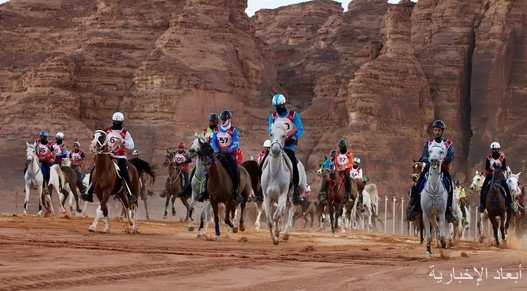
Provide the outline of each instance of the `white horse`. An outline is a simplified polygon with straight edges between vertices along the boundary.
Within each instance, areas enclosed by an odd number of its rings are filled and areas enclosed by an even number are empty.
[[[431,259],[431,248],[430,246],[432,238],[430,223],[432,223],[436,231],[439,230],[438,247],[440,242],[442,248],[446,248],[447,244],[445,240],[446,236],[450,237],[449,233],[446,229],[446,224],[445,213],[447,205],[448,192],[443,183],[443,176],[441,172],[441,165],[444,159],[446,152],[446,148],[442,145],[429,146],[429,152],[430,168],[427,174],[427,180],[423,190],[421,192],[421,205],[423,213],[423,220],[427,237],[427,243],[426,247],[427,251],[427,257]],[[438,226],[437,218],[440,221]]]
[[[481,173],[478,171],[476,171],[475,175],[472,180],[472,182],[469,188],[474,191],[477,191],[479,194],[479,190],[480,192],[483,185],[485,177],[484,177],[483,173]]]
[[[360,195],[362,195],[362,205],[358,205],[359,198],[355,199],[353,208],[352,208],[350,217],[354,217],[350,220],[357,219],[359,229],[364,230],[368,232],[371,224],[372,212],[372,208],[371,197],[368,191],[364,189]]]
[[[42,202],[43,180],[44,180],[43,176],[36,152],[36,143],[30,144],[26,142],[27,147],[26,154],[26,161],[28,164],[27,170],[24,176],[25,182],[25,195],[23,215],[27,215],[27,211],[29,204],[30,189],[36,190],[39,198],[39,208],[38,215],[42,215]]]
[[[291,192],[290,186],[293,174],[293,166],[283,149],[286,136],[286,127],[281,123],[275,123],[272,128],[271,133],[271,145],[269,155],[264,162],[262,169],[262,173],[261,184],[264,201],[264,206],[266,215],[266,219],[273,242],[276,246],[279,242],[279,238],[282,215],[287,206],[288,196]],[[303,166],[299,161],[298,166],[300,180],[299,183],[299,189],[300,195],[304,191],[306,186],[305,171]],[[284,232],[284,240],[289,239],[289,229],[292,224],[292,218],[294,214],[294,208],[291,202],[289,209],[288,219]],[[273,213],[272,208],[272,202],[277,202],[277,207]]]
[[[64,200],[64,195],[61,190],[64,189],[65,178],[59,164],[55,164],[50,167],[50,176],[48,185],[48,189],[43,189],[47,197],[46,199],[48,206],[51,210],[51,214],[54,214],[54,209],[51,200],[51,190],[53,189],[56,191],[59,199],[59,208],[61,213],[67,213],[61,202]]]

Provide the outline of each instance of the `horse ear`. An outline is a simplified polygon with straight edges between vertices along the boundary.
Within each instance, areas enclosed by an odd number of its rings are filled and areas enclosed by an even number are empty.
[[[26,140],[26,146],[29,147],[29,144]]]
[[[327,160],[327,156],[325,154],[324,156],[324,160]]]
[[[518,177],[520,176],[521,172],[518,172],[520,173],[516,174]]]
[[[479,171],[477,169],[476,171],[476,175],[479,175]]]

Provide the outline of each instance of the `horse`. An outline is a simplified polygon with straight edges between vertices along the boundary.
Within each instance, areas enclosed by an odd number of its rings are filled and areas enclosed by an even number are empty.
[[[329,174],[327,178],[328,184],[328,202],[329,210],[332,232],[334,235],[338,228],[338,224],[339,218],[342,214],[345,200],[345,173],[337,169],[335,163],[330,164]],[[355,184],[352,180],[352,185]]]
[[[517,238],[521,238],[526,233],[527,227],[527,221],[525,209],[523,202],[525,195],[525,191],[524,186],[519,183],[519,177],[521,173],[516,174],[510,174],[508,179],[511,193],[517,208],[519,212],[514,215],[514,219],[515,233]]]
[[[431,259],[431,248],[430,246],[432,238],[430,222],[432,223],[435,230],[439,230],[438,247],[440,242],[442,248],[446,248],[447,244],[445,238],[449,239],[450,233],[446,231],[446,224],[445,213],[447,205],[448,191],[443,182],[443,176],[441,172],[441,165],[445,156],[446,150],[443,145],[435,145],[429,147],[429,152],[430,168],[427,176],[427,180],[423,190],[421,192],[421,206],[423,214],[423,221],[427,237],[426,251],[427,249],[427,257]]]
[[[74,213],[73,203],[73,199],[75,199],[76,208],[75,210],[79,213],[83,212],[82,211],[79,206],[79,196],[77,190],[77,173],[70,166],[62,166],[61,169],[64,175],[64,186],[62,190],[62,193],[64,196],[61,202],[62,207],[64,208],[66,200],[69,198],[69,208],[70,212]],[[63,164],[64,165],[64,161]]]
[[[472,182],[469,188],[474,191],[478,192],[478,196],[480,192],[484,182],[485,177],[484,176],[482,172],[476,171],[475,175],[472,180]]]
[[[420,210],[418,214],[416,216],[413,221],[414,224],[414,235],[419,235],[421,245],[424,241],[424,227],[423,223],[422,210]],[[416,187],[417,185],[418,180],[424,168],[424,163],[423,163],[419,161],[413,160],[412,169],[412,175],[413,187]],[[412,221],[408,221],[408,229],[410,233],[410,224]]]
[[[198,162],[204,167],[204,171],[208,171],[207,188],[209,195],[209,200],[213,209],[215,226],[215,233],[216,239],[221,235],[219,225],[218,207],[220,202],[226,206],[225,222],[228,226],[228,233],[231,228],[234,233],[238,232],[238,226],[232,223],[231,218],[235,221],[237,204],[234,201],[232,195],[233,186],[232,179],[229,175],[226,168],[222,165],[218,157],[214,155],[212,147],[208,141],[201,137],[197,137],[199,145],[198,158]],[[244,168],[240,166],[239,171],[240,179],[239,192],[243,199],[241,205],[241,214],[239,224],[239,231],[245,231],[243,216],[244,210],[249,197],[254,195],[251,184],[251,180],[248,173]]]
[[[378,192],[376,184],[372,183],[369,183],[364,186],[364,190],[362,192],[359,196],[363,196],[354,200],[354,206],[350,214],[350,217],[359,221],[360,228],[369,232],[369,226],[372,225],[375,231],[381,231],[384,227],[382,220],[378,216],[378,207],[379,199]],[[361,206],[358,202],[362,201]],[[377,225],[379,222],[380,226]]]
[[[163,164],[163,166],[168,168],[168,176],[165,185],[166,197],[164,214],[163,218],[167,219],[169,200],[172,204],[172,216],[176,216],[175,203],[176,198],[179,198],[187,210],[187,213],[185,217],[185,221],[187,221],[189,216],[190,208],[189,204],[186,197],[182,197],[178,195],[182,188],[181,184],[183,177],[181,167],[176,165],[174,158],[175,152],[169,151],[167,148],[167,152]]]
[[[25,195],[23,215],[27,215],[27,211],[29,204],[30,189],[36,190],[39,198],[39,208],[38,215],[42,215],[42,201],[43,183],[44,179],[43,175],[36,152],[36,143],[30,144],[26,142],[27,147],[26,152],[26,161],[28,165],[27,170],[24,176],[25,182]]]
[[[302,218],[304,223],[304,228],[310,221],[311,228],[313,228],[314,220],[317,209],[316,204],[308,199],[304,199],[301,204],[294,207],[293,221],[297,221],[298,219]]]
[[[254,160],[248,160],[241,163],[242,166],[246,169],[249,174],[251,178],[251,184],[254,194],[261,190],[260,180],[261,172],[258,162]],[[255,201],[256,205],[257,213],[254,226],[257,231],[260,227],[260,221],[261,215],[263,211],[263,201]]]
[[[111,227],[108,212],[107,204],[111,195],[115,194],[122,204],[124,208],[125,216],[131,227],[130,233],[138,233],[137,220],[137,203],[129,204],[128,196],[121,182],[117,172],[117,165],[110,157],[111,153],[108,149],[106,137],[106,132],[102,130],[96,130],[90,148],[95,154],[95,167],[91,176],[93,190],[100,202],[100,204],[96,211],[96,215],[91,226],[89,227],[89,231],[94,232],[96,231],[98,221],[103,215],[105,219],[105,228],[102,232],[109,232]],[[130,184],[129,186],[131,191],[138,194],[140,190],[139,172],[134,165],[128,162],[128,170],[130,178]]]
[[[264,162],[262,168],[261,187],[264,200],[263,202],[266,215],[266,221],[268,225],[273,244],[277,245],[279,242],[280,229],[283,212],[286,208],[292,188],[291,185],[293,173],[293,164],[284,151],[284,146],[286,135],[286,126],[282,123],[275,123],[271,129],[271,143],[269,155]],[[303,193],[307,184],[306,174],[302,164],[298,161],[297,165],[299,173],[299,196]],[[291,203],[288,210],[288,220],[285,227],[283,240],[289,240],[289,229],[291,225],[294,212],[294,208]],[[276,209],[272,212],[272,202],[277,203]]]
[[[478,232],[480,236],[480,243],[483,239],[481,225],[481,220],[485,219],[488,217],[492,225],[497,248],[499,245],[498,226],[502,236],[503,243],[507,241],[507,232],[511,218],[513,214],[510,208],[507,206],[505,198],[505,190],[502,188],[501,183],[505,178],[505,174],[501,168],[496,167],[493,172],[491,182],[489,186],[485,202],[486,209],[485,212],[480,215],[478,222]],[[500,218],[499,223],[496,217]]]
[[[318,218],[319,226],[318,225],[319,231],[320,231],[325,229],[326,225],[326,223],[329,219],[329,208],[328,201],[324,199],[324,201],[322,198],[319,193],[318,197],[318,201],[315,204],[316,210],[316,214]],[[324,160],[319,164],[319,168],[316,173],[319,176],[323,179],[327,179],[327,174],[329,169],[326,168],[325,165],[327,158],[328,157],[324,156]]]

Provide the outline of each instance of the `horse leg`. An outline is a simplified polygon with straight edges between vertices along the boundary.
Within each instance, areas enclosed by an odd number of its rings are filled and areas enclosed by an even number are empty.
[[[334,233],[335,235],[334,220],[334,209],[332,204],[330,203],[329,207],[330,223],[333,235]],[[336,225],[336,222],[335,223]]]
[[[171,203],[172,216],[175,216],[176,214],[175,205],[175,201],[177,197],[177,194],[174,194],[173,196],[172,194]]]
[[[426,232],[427,243],[426,246],[426,255],[428,259],[431,259],[431,244],[432,238],[430,226],[430,223],[428,215],[424,212],[422,214],[423,218],[423,222]]]
[[[246,204],[245,200],[243,200],[240,206],[240,213],[239,228],[241,232],[243,232],[245,231],[244,218],[244,212],[246,205]]]
[[[108,210],[107,203],[110,196],[109,194],[107,195],[103,194],[102,197],[103,197],[101,203],[101,210],[105,220],[105,227],[103,231],[105,233],[109,232],[111,227],[110,222],[110,220],[108,214]]]
[[[494,236],[496,243],[496,247],[500,248],[499,247],[499,243],[498,228],[498,222],[495,216],[491,216],[490,219],[493,229]]]
[[[147,199],[148,195],[146,194],[144,194],[144,201],[143,199],[146,215],[146,219],[149,220],[150,220],[149,214],[148,211],[147,201],[148,197]]]
[[[23,210],[23,215],[27,215],[27,211],[29,204],[30,187],[28,183],[26,183],[25,186],[25,194]],[[39,193],[43,192],[42,191],[42,187],[41,185],[37,187],[37,193]],[[39,194],[39,198],[40,197],[42,196]]]
[[[447,225],[445,216],[444,215],[440,215],[439,218],[439,228],[440,236],[441,246],[443,249],[447,248],[447,244],[446,242],[447,238],[450,242],[450,232],[448,231],[446,231],[446,225]]]
[[[213,214],[215,226],[215,238],[218,239],[221,234],[220,231],[219,222],[218,207],[218,203],[212,203],[211,201],[213,212]]]
[[[205,236],[208,225],[210,221],[211,216],[210,213],[212,209],[210,208],[212,208],[209,201],[208,200],[203,204],[203,208],[202,211],[200,215],[200,225],[199,225],[197,238],[200,238]]]
[[[260,226],[260,221],[262,212],[262,208],[263,206],[262,202],[257,202],[257,214],[254,226],[256,230],[259,230]]]
[[[186,223],[189,219],[190,206],[186,198],[184,197],[179,197],[182,203],[185,207],[187,211],[186,214],[186,216],[184,220]],[[175,214],[175,210],[174,208],[174,212]]]
[[[195,203],[196,203],[194,191],[193,190],[191,197],[191,202],[189,206],[188,213],[188,218],[187,216],[188,224],[188,231],[193,231],[194,229],[193,221],[192,216],[194,211]],[[201,222],[200,225],[202,224]],[[201,225],[200,228],[201,230]]]
[[[291,204],[288,210],[288,218],[284,231],[283,238],[284,240],[288,240],[290,236],[289,230],[292,226],[292,223],[294,219],[295,207],[293,204]]]
[[[103,214],[100,204],[97,208],[95,217],[93,221],[91,226],[89,227],[89,231],[91,232],[95,232],[97,227],[98,222],[100,218]]]
[[[165,207],[163,219],[166,219],[167,217],[168,211],[168,207],[171,195],[169,193],[171,192],[167,191],[168,192],[166,196]]]
[[[274,245],[277,245],[279,242],[278,238],[275,237],[273,228],[274,226],[271,209],[271,200],[264,194],[263,206],[265,211],[266,222],[268,226],[270,233],[270,235]]]

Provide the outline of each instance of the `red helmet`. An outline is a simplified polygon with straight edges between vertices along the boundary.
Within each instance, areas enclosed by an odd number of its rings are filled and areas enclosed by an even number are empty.
[[[186,146],[184,142],[182,141],[178,143],[178,148],[185,148]]]

